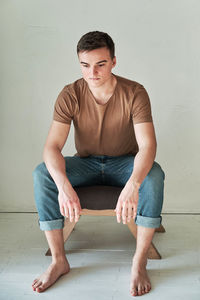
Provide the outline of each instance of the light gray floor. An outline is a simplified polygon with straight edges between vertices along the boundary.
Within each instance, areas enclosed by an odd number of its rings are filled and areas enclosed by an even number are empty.
[[[40,294],[33,292],[31,286],[33,279],[43,272],[51,262],[51,258],[44,255],[48,247],[44,234],[38,227],[37,214],[15,213],[0,213],[0,300],[34,299],[38,297],[50,300],[56,299],[91,300],[123,300],[136,298],[129,294],[129,283],[132,257],[135,250],[135,241],[126,225],[118,224],[115,217],[104,217],[82,216],[65,246],[66,252],[71,268],[70,273],[62,277],[51,287],[45,292]],[[162,260],[148,260],[148,271],[152,284],[152,289],[150,293],[139,298],[143,299],[176,300],[200,300],[200,215],[163,215],[163,224],[166,229],[166,233],[156,233],[153,241],[162,256]]]

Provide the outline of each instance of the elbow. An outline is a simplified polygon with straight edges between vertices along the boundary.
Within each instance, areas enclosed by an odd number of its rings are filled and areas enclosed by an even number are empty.
[[[43,161],[45,162],[48,160],[48,156],[49,158],[52,154],[60,152],[61,154],[61,151],[57,145],[53,145],[45,144],[43,151]]]
[[[157,147],[157,141],[155,139],[155,146],[154,144],[155,151],[155,155],[156,157]]]
[[[157,149],[157,141],[155,140],[151,143],[150,142],[149,148],[148,146],[150,153],[151,151],[152,155],[154,158],[155,160]]]
[[[42,157],[43,155],[43,160],[45,163],[46,159],[47,155],[48,157],[48,147],[45,145],[44,147]]]
[[[157,148],[157,144],[156,139],[154,142],[148,143],[140,146],[139,148],[139,152],[145,152],[151,154],[152,158],[155,159],[156,155]]]

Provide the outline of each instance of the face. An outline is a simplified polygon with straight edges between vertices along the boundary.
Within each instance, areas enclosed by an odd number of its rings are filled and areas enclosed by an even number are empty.
[[[85,79],[89,86],[94,88],[97,87],[103,86],[111,77],[112,69],[116,64],[116,56],[112,59],[111,59],[109,50],[105,47],[102,48],[100,48],[93,50],[89,51],[79,52],[78,56],[81,67],[81,68],[84,80]]]

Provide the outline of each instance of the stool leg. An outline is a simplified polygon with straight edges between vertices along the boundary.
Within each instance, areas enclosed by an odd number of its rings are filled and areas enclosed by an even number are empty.
[[[70,235],[72,231],[73,231],[76,224],[75,221],[71,222],[70,222],[69,218],[65,218],[65,222],[63,230],[63,239],[64,243],[66,242]]]
[[[148,251],[148,259],[160,259],[162,258],[160,254],[156,248],[152,242]]]
[[[163,224],[162,226],[161,224],[159,228],[156,228],[155,232],[157,232],[161,233],[166,232],[164,226],[163,228]]]
[[[161,259],[161,255],[160,254],[156,248],[153,243],[151,243],[148,253],[148,259]],[[129,228],[129,229],[137,241],[137,226],[134,221],[135,220],[131,220],[131,221],[127,223],[127,224]]]

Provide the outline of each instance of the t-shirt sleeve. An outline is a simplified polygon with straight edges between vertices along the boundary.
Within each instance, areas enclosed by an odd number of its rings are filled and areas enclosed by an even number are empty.
[[[151,105],[149,97],[147,92],[145,88],[141,85],[138,85],[135,90],[133,102],[132,109],[131,113],[133,122],[134,124],[146,122],[153,122],[151,110]]]
[[[54,120],[63,123],[71,124],[71,122],[73,119],[75,111],[76,102],[72,95],[64,88],[60,93],[57,98],[54,106],[53,119]]]

